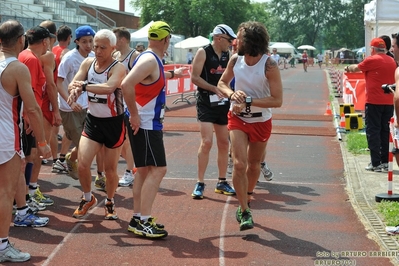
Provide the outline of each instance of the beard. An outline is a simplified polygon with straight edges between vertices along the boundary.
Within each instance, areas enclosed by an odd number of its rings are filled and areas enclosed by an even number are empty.
[[[239,49],[238,47],[237,54],[240,56],[244,56],[245,54],[244,50],[241,46]]]

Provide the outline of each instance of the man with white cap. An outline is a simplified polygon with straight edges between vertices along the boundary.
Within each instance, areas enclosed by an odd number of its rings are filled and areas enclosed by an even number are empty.
[[[217,160],[218,166],[218,182],[214,192],[229,195],[235,195],[235,191],[226,180],[226,176],[228,160],[229,143],[227,125],[227,115],[229,107],[229,102],[217,88],[217,84],[226,67],[230,57],[229,50],[233,40],[236,39],[236,35],[230,27],[224,24],[219,24],[213,30],[212,34],[213,38],[212,43],[198,50],[193,60],[192,77],[192,82],[198,87],[197,100],[197,118],[199,122],[201,135],[201,143],[198,152],[198,166],[197,181],[192,196],[195,199],[202,199],[205,185],[204,178],[209,159],[209,154],[212,147],[213,137],[213,131],[215,132],[218,150],[218,156]]]

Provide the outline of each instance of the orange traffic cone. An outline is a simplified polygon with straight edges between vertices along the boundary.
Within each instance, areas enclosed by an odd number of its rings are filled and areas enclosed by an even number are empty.
[[[332,115],[331,106],[330,107],[330,102],[328,102],[327,105],[326,111],[324,115]]]
[[[340,124],[341,129],[342,128],[346,128],[345,114],[343,112],[341,115]]]

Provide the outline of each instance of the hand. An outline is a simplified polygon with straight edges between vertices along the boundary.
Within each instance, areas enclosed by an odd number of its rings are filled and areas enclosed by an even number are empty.
[[[62,119],[59,112],[54,112],[53,121],[53,126],[60,126],[62,123]]]
[[[234,103],[232,107],[232,112],[236,114],[238,114],[242,112],[245,108],[246,107],[245,104],[241,103],[241,104]]]
[[[131,114],[131,115],[129,119],[130,125],[133,131],[133,135],[136,135],[138,133],[140,126],[140,118],[138,114],[137,115]]]
[[[50,147],[47,143],[45,146],[41,146],[37,145],[37,148],[39,152],[40,157],[44,159],[51,157],[52,155]]]
[[[189,69],[188,67],[181,67],[174,70],[174,77],[179,78],[181,78],[185,76],[189,76],[188,74],[184,74],[185,71]]]
[[[235,91],[231,98],[232,101],[234,101],[239,104],[244,103],[245,103],[245,100],[247,96],[246,93],[240,90],[236,90],[238,91]]]
[[[81,105],[75,102],[73,102],[70,106],[73,111],[76,112],[81,112],[83,108],[82,107]]]

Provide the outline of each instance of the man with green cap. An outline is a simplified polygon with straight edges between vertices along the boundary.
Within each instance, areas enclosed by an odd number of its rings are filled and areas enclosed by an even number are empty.
[[[174,78],[174,72],[164,73],[162,61],[164,54],[169,47],[171,35],[171,29],[169,25],[162,21],[155,21],[150,27],[148,33],[149,46],[147,50],[139,55],[129,73],[122,82],[122,89],[125,101],[131,115],[129,120],[133,133],[133,137],[131,140],[131,146],[137,169],[133,190],[134,204],[133,217],[129,224],[128,230],[138,235],[150,238],[162,238],[167,236],[168,234],[163,225],[155,223],[155,219],[151,216],[152,206],[159,188],[159,186],[167,170],[165,152],[163,140],[163,122],[166,97],[165,92],[166,78]]]

